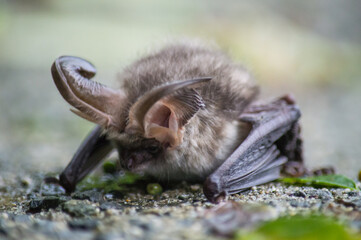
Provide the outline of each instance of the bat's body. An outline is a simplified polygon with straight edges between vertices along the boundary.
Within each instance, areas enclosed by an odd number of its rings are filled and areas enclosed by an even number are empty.
[[[242,129],[238,120],[239,116],[247,105],[254,99],[258,91],[254,81],[248,72],[240,66],[234,63],[222,52],[197,45],[179,44],[166,47],[154,54],[140,60],[125,69],[121,76],[122,88],[128,97],[126,105],[131,106],[145,93],[158,86],[176,81],[208,76],[213,77],[210,82],[196,89],[205,106],[198,110],[183,128],[184,132],[182,143],[172,149],[168,149],[156,159],[140,166],[134,166],[134,171],[142,171],[162,180],[204,180],[238,147],[245,136],[244,132],[248,133],[249,129]],[[135,145],[131,136],[127,132],[120,134],[110,134],[115,140],[114,142],[121,152],[126,149]],[[121,113],[125,117],[129,115],[128,109]],[[187,94],[180,92],[177,97],[182,98]]]
[[[94,66],[82,59],[71,57],[61,57],[54,64],[52,70],[54,80],[63,97],[76,108],[75,113],[102,126],[95,129],[85,141],[60,177],[60,183],[69,191],[73,191],[77,182],[93,169],[114,147],[118,150],[121,165],[130,171],[144,173],[162,180],[180,180],[203,181],[208,177],[205,187],[205,193],[210,200],[217,201],[220,196],[239,191],[247,187],[273,180],[278,177],[280,166],[290,158],[300,158],[300,142],[296,133],[299,114],[291,99],[285,98],[268,105],[250,106],[258,93],[258,89],[249,73],[242,67],[234,63],[222,52],[204,46],[186,43],[181,43],[168,46],[155,53],[137,61],[125,69],[121,75],[121,90],[114,90],[88,80],[95,74]],[[265,126],[264,131],[256,132],[260,125]],[[245,179],[253,179],[253,180],[246,184]],[[241,146],[249,144],[247,148]]]

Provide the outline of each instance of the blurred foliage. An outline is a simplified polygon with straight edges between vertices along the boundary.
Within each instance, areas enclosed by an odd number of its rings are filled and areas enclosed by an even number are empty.
[[[230,51],[233,56],[253,68],[260,80],[269,82],[298,81],[304,83],[313,83],[326,84],[330,82],[345,83],[356,79],[360,74],[359,61],[361,57],[361,33],[352,30],[360,30],[359,24],[360,14],[355,9],[361,9],[361,4],[353,1],[345,1],[339,5],[336,0],[329,3],[321,0],[315,2],[303,3],[282,0],[276,1],[265,0],[258,3],[230,1],[226,4],[221,1],[190,1],[172,2],[164,0],[148,1],[122,1],[108,0],[100,2],[93,0],[58,1],[52,0],[45,1],[41,0],[33,1],[17,0],[8,2],[8,28],[3,51],[6,55],[6,65],[42,68],[48,64],[59,54],[69,53],[85,56],[98,62],[99,69],[116,71],[119,66],[127,63],[146,47],[153,44],[158,45],[165,38],[186,36],[214,40],[222,46]],[[39,48],[43,50],[41,56],[38,55]],[[336,13],[339,19],[334,19]]]
[[[325,175],[309,177],[295,178],[286,178],[280,179],[280,181],[285,183],[297,185],[303,185],[316,187],[323,188],[323,187],[330,188],[347,188],[353,190],[358,190],[356,183],[352,180],[342,175],[334,174],[336,175]]]
[[[297,215],[295,216],[291,216],[283,217],[273,221],[265,223],[254,231],[249,233],[239,232],[235,238],[235,239],[240,240],[244,239],[251,240],[316,240],[320,239],[337,240],[361,240],[361,235],[357,234],[353,234],[348,231],[347,228],[331,218],[323,216],[303,216]]]
[[[106,174],[102,176],[88,176],[78,184],[77,189],[80,189],[81,191],[90,190],[96,189],[105,193],[125,193],[129,191],[131,192],[130,187],[137,187],[142,188],[143,184],[139,185],[142,187],[137,186],[137,182],[138,183],[144,180],[144,177],[130,172],[123,172],[118,175],[114,175]]]
[[[361,61],[360,1],[317,0],[313,1],[281,0],[241,1],[200,0],[167,1],[125,0],[76,0],[68,1],[46,0],[0,0],[0,111],[2,115],[0,119],[0,160],[31,168],[41,166],[45,171],[64,166],[68,162],[80,141],[93,125],[69,113],[68,107],[56,90],[50,75],[50,67],[55,58],[61,55],[74,55],[83,57],[93,62],[99,71],[95,80],[113,86],[118,86],[115,75],[126,65],[168,40],[185,37],[202,39],[207,42],[215,42],[250,69],[261,84],[264,92],[270,91],[272,96],[290,91],[295,92],[304,112],[304,131],[307,154],[319,159],[313,163],[323,164],[318,155],[326,159],[337,158],[343,161],[352,161],[361,154],[356,137],[361,134],[361,127],[354,122],[361,112],[352,105],[360,100],[359,95],[361,70],[359,66]],[[333,126],[354,126],[353,130],[343,131]],[[347,143],[337,139],[350,139]],[[320,147],[310,149],[307,145]],[[318,101],[316,106],[311,100]],[[339,115],[340,110],[347,112]],[[310,141],[310,135],[316,142]]]

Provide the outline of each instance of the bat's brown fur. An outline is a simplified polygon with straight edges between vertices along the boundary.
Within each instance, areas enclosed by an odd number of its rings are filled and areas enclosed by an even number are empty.
[[[127,106],[118,110],[120,119],[125,119],[129,117],[129,109],[140,97],[153,88],[170,82],[206,76],[213,77],[210,82],[197,89],[205,104],[205,108],[199,110],[184,127],[184,135],[182,143],[174,149],[167,149],[152,161],[145,163],[138,167],[137,171],[143,172],[164,180],[203,180],[217,168],[233,151],[239,145],[249,130],[246,125],[242,125],[237,119],[244,109],[257,96],[258,88],[248,71],[238,64],[233,62],[229,57],[219,50],[202,45],[188,42],[171,44],[152,54],[142,58],[125,69],[120,75],[121,87],[127,97],[126,103],[121,106]],[[108,135],[120,150],[140,145],[144,136],[125,133],[119,133],[109,130]]]

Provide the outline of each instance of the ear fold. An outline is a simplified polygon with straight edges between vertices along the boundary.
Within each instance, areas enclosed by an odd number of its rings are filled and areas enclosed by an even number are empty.
[[[116,112],[125,99],[124,93],[118,90],[114,90],[98,83],[90,80],[95,74],[96,70],[92,64],[85,60],[80,58],[68,56],[62,56],[55,60],[51,68],[53,79],[59,91],[65,100],[74,107],[73,112],[81,117],[98,124],[105,128],[114,128],[118,130],[123,127],[123,121],[118,119]]]
[[[192,89],[182,89],[179,93],[160,100],[153,105],[144,118],[145,137],[150,138],[155,138],[163,144],[164,146],[174,148],[180,145],[183,139],[184,127],[188,122],[199,110],[204,108],[205,105],[202,99],[196,90]]]

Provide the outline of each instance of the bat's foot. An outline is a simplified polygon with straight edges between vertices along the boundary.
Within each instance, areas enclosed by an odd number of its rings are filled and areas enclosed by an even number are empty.
[[[326,175],[335,174],[336,171],[335,171],[334,167],[330,166],[328,167],[324,167],[312,170],[311,175],[315,176]]]
[[[298,177],[306,175],[308,172],[308,171],[305,167],[303,163],[299,161],[288,161],[284,166],[282,170],[282,173],[285,175],[293,177]]]
[[[241,121],[247,122],[252,125],[252,129],[247,137],[228,159],[212,174],[207,179],[204,184],[204,193],[210,201],[216,203],[227,197],[227,195],[237,193],[253,186],[272,181],[280,177],[280,172],[283,165],[290,160],[296,161],[302,164],[302,142],[299,135],[300,128],[297,122],[300,116],[300,112],[298,108],[295,104],[295,100],[291,96],[287,95],[268,104],[257,104],[249,106],[240,117]]]

